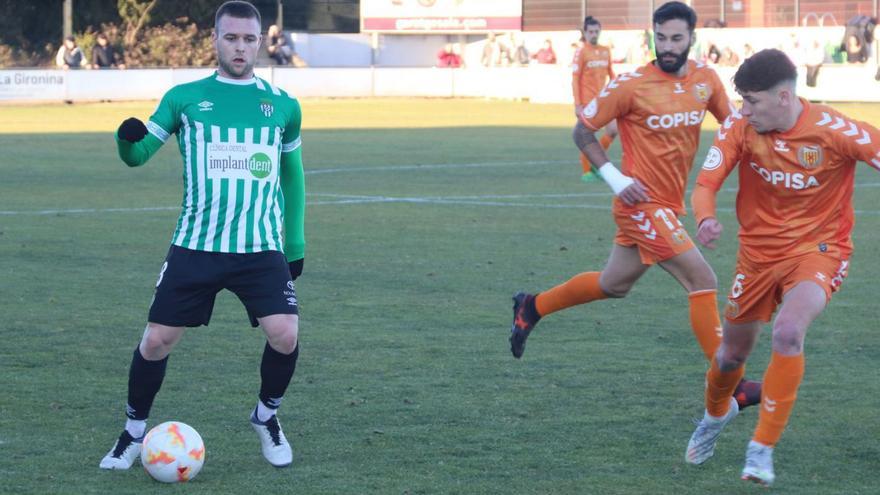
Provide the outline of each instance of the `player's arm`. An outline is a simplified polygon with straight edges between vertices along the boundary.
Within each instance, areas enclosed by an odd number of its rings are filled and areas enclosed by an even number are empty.
[[[738,113],[734,105],[729,98],[723,85],[716,72],[712,69],[711,93],[707,108],[715,117],[718,123],[726,122],[725,121],[731,113]]]
[[[611,163],[605,151],[596,138],[595,133],[610,122],[627,114],[630,110],[632,95],[630,89],[622,85],[620,81],[612,81],[590,102],[583,108],[573,132],[573,139],[579,150],[594,164],[604,164],[598,166],[598,172],[616,195],[627,205],[631,205],[645,201],[650,201],[646,188],[636,179],[626,176]]]
[[[143,165],[158,151],[165,142],[179,128],[179,106],[170,90],[163,98],[156,110],[146,124],[135,117],[129,118],[122,122],[115,135],[119,156],[126,165],[133,167]]]
[[[847,120],[845,116],[839,115],[846,127],[837,132],[832,133],[834,145],[840,153],[855,160],[862,161],[880,171],[880,130],[870,124],[861,121]],[[838,117],[836,114],[824,118]]]
[[[289,264],[292,278],[296,279],[302,272],[305,249],[304,222],[305,216],[305,184],[300,131],[301,125],[301,110],[297,101],[293,99],[294,105],[291,117],[282,139],[282,147],[280,173],[281,188],[284,199],[284,244],[283,249]]]
[[[586,103],[583,99],[581,79],[584,74],[584,69],[582,61],[582,55],[586,52],[582,47],[576,51],[572,65],[572,89],[576,115],[579,115],[583,107]]]
[[[582,120],[578,120],[573,133],[573,138],[577,146],[587,157],[591,163],[600,163],[605,164],[598,167],[598,172],[613,191],[626,205],[632,205],[641,202],[645,202],[650,200],[645,188],[638,180],[623,174],[612,164],[603,148],[596,138],[595,132],[587,127]]]
[[[739,117],[729,116],[724,122],[707,154],[697,179],[695,187],[691,197],[691,203],[698,228],[696,239],[704,246],[711,249],[716,247],[715,241],[719,239],[723,230],[723,225],[717,220],[716,196],[726,178],[737,165],[741,157],[743,120]]]

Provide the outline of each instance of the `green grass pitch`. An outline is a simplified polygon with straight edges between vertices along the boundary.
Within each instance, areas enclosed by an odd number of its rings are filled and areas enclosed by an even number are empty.
[[[262,332],[250,329],[243,308],[232,294],[221,293],[210,326],[188,331],[170,359],[167,378],[153,408],[151,426],[172,418],[195,426],[206,441],[207,461],[201,474],[187,486],[171,487],[152,482],[139,466],[128,472],[103,472],[96,467],[122,427],[129,357],[141,334],[151,294],[177,218],[182,189],[179,153],[171,142],[146,166],[130,170],[118,160],[111,133],[125,116],[148,117],[156,103],[0,106],[0,494],[236,494],[247,493],[354,494],[644,494],[765,493],[737,479],[758,411],[748,409],[723,434],[714,458],[699,469],[683,464],[684,448],[701,409],[705,364],[688,326],[686,293],[661,269],[650,270],[628,298],[570,309],[543,320],[520,362],[508,353],[511,296],[516,290],[544,290],[579,272],[602,267],[612,242],[611,197],[604,184],[582,184],[570,130],[574,120],[571,107],[492,100],[304,100],[304,157],[308,176],[307,258],[298,290],[302,307],[301,359],[280,416],[295,451],[294,467],[277,471],[263,460],[247,418],[258,391]],[[792,420],[776,452],[778,494],[876,494],[880,459],[880,386],[877,379],[880,345],[876,300],[880,287],[880,174],[860,164],[856,194],[855,256],[845,286],[807,335],[807,371]],[[721,249],[706,253],[725,295],[731,281],[736,243],[731,191],[718,197],[726,230]],[[765,332],[746,371],[760,379],[769,357],[769,332]],[[840,106],[854,117],[880,125],[880,106]],[[699,164],[710,142],[714,123],[706,123]],[[619,143],[610,152],[619,160]]]

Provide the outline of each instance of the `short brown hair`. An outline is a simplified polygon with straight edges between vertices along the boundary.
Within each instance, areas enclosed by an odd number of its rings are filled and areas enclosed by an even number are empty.
[[[764,49],[747,58],[738,69],[734,76],[734,84],[738,92],[758,92],[770,89],[783,82],[789,81],[794,82],[797,78],[797,70],[795,66],[785,53],[777,49]]]
[[[232,0],[224,3],[219,7],[215,15],[215,30],[217,28],[220,18],[225,15],[238,18],[248,19],[255,18],[262,27],[262,25],[260,13],[254,5],[246,1],[236,0]]]

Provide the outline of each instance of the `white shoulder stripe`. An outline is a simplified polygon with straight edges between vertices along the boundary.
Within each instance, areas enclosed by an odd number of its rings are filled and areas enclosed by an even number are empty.
[[[147,130],[163,143],[165,143],[170,136],[171,135],[160,126],[151,120],[148,120],[147,125],[146,123]]]
[[[301,135],[293,141],[289,143],[283,143],[281,149],[282,153],[287,152],[291,152],[301,147],[302,143]]]
[[[257,88],[261,90],[265,90],[265,87],[262,80],[259,78],[254,77],[255,80]]]
[[[265,91],[268,88],[274,95],[278,96],[282,95],[279,89],[266,81],[259,78],[256,78],[258,88]]]

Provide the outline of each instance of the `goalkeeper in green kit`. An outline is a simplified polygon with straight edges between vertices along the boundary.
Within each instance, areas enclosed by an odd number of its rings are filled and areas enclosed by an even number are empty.
[[[120,157],[130,167],[142,165],[174,134],[183,160],[184,199],[170,248],[160,272],[144,335],[133,354],[129,374],[125,428],[99,466],[104,469],[128,469],[139,455],[150,409],[163,381],[168,356],[187,328],[209,324],[216,294],[225,288],[236,294],[246,308],[252,327],[261,326],[267,338],[260,367],[261,388],[249,421],[260,439],[262,454],[271,465],[282,467],[292,463],[292,451],[275,414],[293,375],[298,355],[298,309],[294,281],[302,272],[305,244],[303,231],[305,203],[304,176],[301,154],[301,113],[298,101],[254,75],[253,67],[262,38],[260,13],[249,2],[229,1],[218,7],[213,37],[220,68],[208,78],[171,88],[146,124],[133,117],[124,121],[115,135]]]

